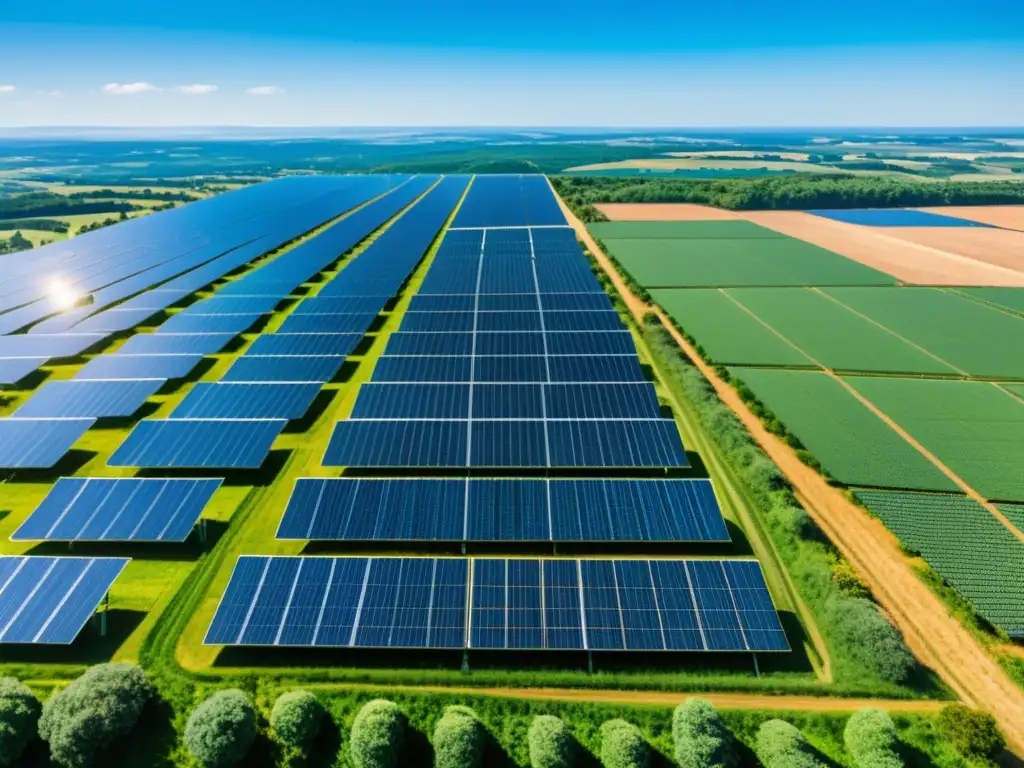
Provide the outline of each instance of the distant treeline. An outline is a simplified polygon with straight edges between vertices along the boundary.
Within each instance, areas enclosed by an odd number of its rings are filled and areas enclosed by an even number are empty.
[[[66,233],[69,229],[69,225],[65,222],[52,219],[16,219],[5,224],[5,229],[15,228],[38,231],[46,231],[60,233]]]
[[[1024,204],[1024,182],[918,182],[882,177],[799,176],[710,180],[709,181],[610,177],[556,176],[551,179],[562,198],[587,220],[599,220],[603,218],[592,204],[606,202],[637,203],[695,203],[736,210],[839,208],[1014,204]]]
[[[31,242],[25,238],[20,231],[16,231],[9,239],[0,239],[0,254],[6,254],[18,252],[31,249],[33,246]]]
[[[186,192],[160,191],[154,191],[148,188],[140,190],[115,190],[106,188],[87,192],[74,192],[65,196],[74,199],[105,199],[112,198],[172,201],[193,201],[199,198]]]
[[[116,213],[138,210],[142,207],[127,202],[111,201],[100,201],[90,202],[45,192],[41,192],[5,198],[0,202],[0,220],[74,215],[98,213]]]

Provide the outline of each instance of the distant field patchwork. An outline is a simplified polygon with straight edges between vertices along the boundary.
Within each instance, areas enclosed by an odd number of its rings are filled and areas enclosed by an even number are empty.
[[[957,289],[963,293],[968,294],[984,301],[1014,312],[1024,314],[1024,288],[1000,287],[974,287]]]

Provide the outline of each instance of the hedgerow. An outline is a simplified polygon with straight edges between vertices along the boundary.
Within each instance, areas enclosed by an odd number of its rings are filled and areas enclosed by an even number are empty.
[[[453,705],[446,707],[443,715],[435,727],[433,742],[436,768],[479,768],[482,764],[487,735],[485,728],[474,711],[466,706]]]
[[[570,768],[574,763],[576,757],[577,745],[566,723],[558,717],[547,715],[539,715],[534,718],[530,726],[528,735],[530,762],[532,768]]]
[[[778,719],[767,721],[761,725],[757,735],[755,751],[764,768],[825,768],[825,763],[819,759],[801,731],[789,723]]]
[[[397,768],[406,733],[407,721],[400,709],[391,701],[377,699],[368,702],[360,709],[353,722],[350,734],[349,747],[351,760],[355,768]]]
[[[904,763],[898,752],[899,740],[892,718],[884,711],[877,709],[864,709],[856,712],[851,716],[844,731],[844,741],[847,749],[853,758],[856,768],[903,768]]]
[[[680,768],[728,768],[736,763],[733,747],[732,735],[725,726],[720,715],[711,703],[705,699],[689,698],[675,709],[672,720],[672,731],[675,759]]]
[[[639,729],[634,725],[622,719],[615,719],[605,722],[601,727],[600,733],[601,745],[600,756],[603,768],[647,768],[650,762],[650,748]]]

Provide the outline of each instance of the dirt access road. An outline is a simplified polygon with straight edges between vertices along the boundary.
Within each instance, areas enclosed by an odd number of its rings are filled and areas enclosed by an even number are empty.
[[[1024,756],[1024,692],[1008,678],[999,665],[947,610],[935,595],[919,580],[900,549],[897,540],[880,523],[847,499],[839,490],[828,485],[818,473],[800,461],[795,452],[779,438],[768,432],[731,386],[717,376],[659,310],[653,308],[682,349],[709,380],[724,403],[738,416],[764,451],[788,477],[800,502],[853,566],[900,629],[913,652],[936,672],[965,702],[992,713],[1015,753]],[[560,199],[565,216],[618,289],[632,314],[638,319],[653,309],[633,294],[582,224]]]

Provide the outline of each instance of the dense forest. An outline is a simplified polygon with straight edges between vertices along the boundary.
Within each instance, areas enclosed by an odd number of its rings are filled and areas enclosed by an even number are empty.
[[[0,220],[63,216],[96,213],[115,213],[139,210],[141,206],[121,201],[90,201],[72,198],[47,192],[38,192],[0,199]]]
[[[689,180],[572,176],[554,176],[552,181],[560,195],[589,222],[604,219],[592,204],[606,202],[639,203],[696,203],[734,210],[742,210],[839,208],[1014,204],[1024,204],[1024,182],[916,182],[880,177],[807,176],[801,175],[749,179]]]

